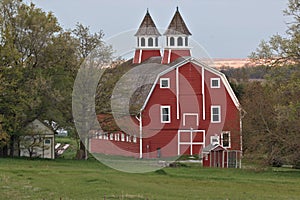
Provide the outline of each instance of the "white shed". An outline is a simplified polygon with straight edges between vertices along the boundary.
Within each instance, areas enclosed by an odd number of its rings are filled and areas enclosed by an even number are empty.
[[[35,157],[53,159],[55,158],[54,147],[55,139],[54,132],[44,124],[40,121],[36,119],[28,125],[25,129],[25,135],[20,137],[20,156],[31,157]]]

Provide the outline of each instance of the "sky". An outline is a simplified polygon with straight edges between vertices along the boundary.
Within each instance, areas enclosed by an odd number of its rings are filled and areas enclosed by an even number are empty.
[[[71,29],[75,27],[77,22],[90,27],[91,32],[96,32],[103,29],[106,39],[138,28],[148,8],[151,15],[157,27],[161,29],[166,29],[170,22],[178,6],[181,14],[192,34],[192,39],[200,44],[207,51],[209,56],[213,58],[246,58],[256,49],[261,40],[268,40],[272,35],[276,34],[285,35],[287,17],[283,15],[283,11],[287,6],[288,0],[24,0],[24,2],[33,2],[38,7],[48,12],[51,11],[57,17],[60,24],[64,29]],[[135,41],[133,35],[127,35],[131,41]]]

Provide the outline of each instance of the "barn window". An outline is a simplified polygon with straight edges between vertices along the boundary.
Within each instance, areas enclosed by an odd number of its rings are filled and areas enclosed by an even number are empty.
[[[225,148],[230,148],[231,146],[230,136],[230,132],[228,131],[224,132],[222,132],[221,137],[222,146]]]
[[[125,141],[125,136],[122,132],[121,137],[121,141]]]
[[[221,111],[220,106],[211,106],[211,122],[214,123],[220,123],[221,121]]]
[[[170,82],[169,84],[170,80],[169,78],[161,78],[160,81],[160,88],[170,88]]]
[[[108,134],[106,132],[104,135],[104,139],[107,140],[108,140]]]
[[[169,39],[170,38],[166,37],[166,46],[170,45],[169,44]]]
[[[213,145],[218,145],[219,143],[219,136],[217,135],[213,136],[212,135],[210,139],[211,141],[209,142]]]
[[[153,46],[153,38],[150,37],[148,40],[148,46],[151,47]]]
[[[142,37],[141,40],[141,46],[144,47],[145,45],[145,38]]]
[[[110,140],[113,140],[114,138],[114,136],[112,132],[110,135]]]
[[[175,41],[174,37],[171,37],[170,40],[170,46],[175,46]]]
[[[137,38],[137,45],[139,48],[139,38]]]
[[[183,46],[183,41],[182,37],[178,37],[177,42],[178,47],[179,46]]]
[[[155,45],[157,48],[158,44],[158,38],[156,36],[155,41]]]
[[[211,88],[220,88],[220,78],[211,78]]]
[[[135,134],[133,137],[133,142],[136,143],[137,142],[137,138]]]
[[[170,107],[171,106],[161,106],[161,123],[169,123],[171,122]]]

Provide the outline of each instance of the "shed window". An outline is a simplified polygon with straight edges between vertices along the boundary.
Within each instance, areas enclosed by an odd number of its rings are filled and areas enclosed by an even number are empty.
[[[44,142],[45,145],[50,145],[51,143],[51,139],[45,139]]]
[[[171,119],[170,110],[170,106],[161,106],[161,123],[170,123],[171,121],[170,117]]]
[[[220,123],[221,121],[221,113],[220,106],[211,106],[211,122],[214,123]]]

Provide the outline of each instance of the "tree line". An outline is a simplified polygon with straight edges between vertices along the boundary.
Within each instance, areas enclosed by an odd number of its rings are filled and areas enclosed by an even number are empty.
[[[32,3],[28,5],[19,0],[3,0],[0,5],[0,105],[0,155],[4,156],[8,154],[13,156],[18,139],[24,132],[26,126],[35,119],[48,123],[50,128],[56,130],[60,128],[66,129],[72,137],[78,138],[74,125],[72,115],[72,91],[77,72],[82,62],[94,48],[98,48],[110,54],[111,50],[104,45],[103,38],[104,34],[102,30],[96,33],[91,33],[88,27],[78,23],[73,30],[65,30],[60,26],[56,17],[50,12],[45,12]]]
[[[280,166],[284,164],[289,164],[295,166],[300,167],[300,0],[289,0],[287,9],[283,12],[292,20],[287,23],[287,30],[285,36],[276,35],[271,37],[269,41],[262,41],[256,50],[249,57],[254,61],[259,62],[263,61],[262,66],[254,67],[247,67],[239,69],[224,69],[223,71],[230,80],[231,84],[237,95],[246,114],[243,119],[243,155],[253,161],[263,164],[275,166]]]

